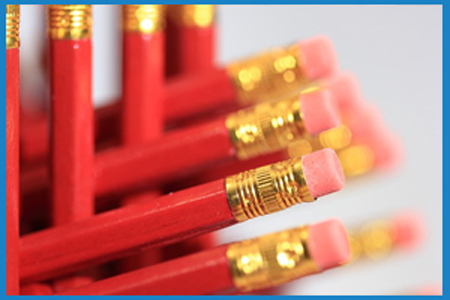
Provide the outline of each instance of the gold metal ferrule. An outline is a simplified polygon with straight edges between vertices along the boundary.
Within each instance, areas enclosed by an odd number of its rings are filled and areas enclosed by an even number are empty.
[[[304,126],[302,113],[301,112],[299,96],[293,96],[286,100],[275,102],[263,103],[249,109],[244,109],[229,115],[226,120],[226,125],[233,145],[236,152],[236,156],[240,159],[246,159],[286,148],[292,141],[309,136]]]
[[[330,148],[336,151],[340,150],[346,147],[350,144],[352,135],[350,129],[344,125],[340,125],[340,126],[330,129],[319,134],[313,137],[306,139],[299,140],[289,144],[287,149],[289,157],[300,157],[325,148]]]
[[[143,33],[147,34],[156,32],[164,30],[165,24],[165,5],[122,5],[123,29],[126,32],[130,32]]]
[[[215,20],[215,5],[167,5],[167,11],[168,17],[172,22],[181,26],[192,27],[198,27],[202,28],[211,26]]]
[[[227,251],[227,255],[234,284],[237,289],[244,292],[270,287],[282,284],[301,277],[307,275],[315,273],[319,271],[317,264],[311,258],[307,243],[308,241],[308,227],[301,227],[284,231],[241,242],[230,244]]]
[[[92,5],[48,5],[48,32],[50,39],[59,40],[72,40],[89,39],[92,35]]]
[[[373,169],[374,165],[374,155],[372,150],[368,147],[364,145],[359,144],[355,144],[338,151],[337,152],[338,157],[341,163],[344,173],[346,177],[351,177],[361,175],[367,173]]]
[[[253,57],[232,63],[227,66],[227,71],[235,86],[239,102],[244,105],[257,103],[276,100],[296,92],[299,92],[301,88],[306,86],[308,83],[302,71],[302,64],[299,45],[294,45],[286,48],[278,48]]]
[[[240,222],[253,218],[269,214],[283,210],[298,203],[311,202],[315,200],[312,196],[307,185],[301,162],[301,158],[295,158],[289,160],[258,168],[227,177],[225,182],[228,202],[231,210],[236,220]]]
[[[390,222],[386,220],[377,220],[368,223],[353,233],[349,234],[350,247],[352,256],[351,261],[355,261],[362,257],[366,257],[370,259],[379,259],[386,256],[393,249],[393,235],[392,226]]]
[[[20,44],[19,32],[20,20],[20,5],[6,5],[6,49],[18,48]]]

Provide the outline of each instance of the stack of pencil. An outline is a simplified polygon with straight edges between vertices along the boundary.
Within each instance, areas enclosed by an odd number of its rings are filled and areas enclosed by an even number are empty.
[[[282,231],[220,246],[215,232],[219,229],[284,210],[296,204],[312,205],[317,199],[343,189],[346,178],[395,167],[401,159],[401,146],[397,137],[385,126],[377,109],[365,101],[354,74],[340,71],[332,42],[325,36],[312,37],[221,66],[216,65],[216,9],[214,5],[122,5],[122,97],[110,106],[94,108],[92,90],[92,5],[47,5],[48,59],[48,86],[50,90],[47,109],[31,113],[25,105],[19,108],[19,5],[6,5],[6,52],[7,234],[7,295],[195,295],[259,293],[294,280],[341,266],[362,256],[382,256],[397,245],[414,244],[423,229],[413,221],[392,219],[349,234],[339,219],[321,220]]]

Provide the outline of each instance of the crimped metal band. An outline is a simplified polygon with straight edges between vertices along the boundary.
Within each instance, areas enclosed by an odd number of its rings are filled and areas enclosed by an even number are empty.
[[[360,144],[353,144],[341,150],[337,151],[337,154],[342,166],[344,173],[346,177],[350,177],[364,174],[368,172],[373,169],[374,165],[374,155],[372,150],[368,147],[364,145]]]
[[[350,246],[352,255],[352,262],[362,256],[372,259],[378,259],[387,255],[392,250],[393,244],[392,230],[393,226],[388,220],[376,220],[365,225],[358,231],[349,235]]]
[[[214,23],[215,19],[215,5],[168,5],[168,18],[173,22],[182,26],[193,27],[209,27]]]
[[[227,68],[228,74],[235,86],[240,103],[244,105],[276,100],[278,100],[286,96],[299,91],[308,84],[308,82],[302,71],[302,64],[299,45],[294,45],[287,48],[278,48],[256,56],[229,64]]]
[[[48,33],[50,39],[59,40],[72,40],[89,39],[92,35],[92,5],[48,5]]]
[[[247,171],[231,176],[227,177],[225,182],[228,202],[235,219],[239,222],[283,210],[298,203],[311,202],[315,200],[312,196],[306,183],[300,157],[289,160]]]
[[[286,148],[290,142],[309,136],[304,126],[300,105],[299,97],[295,96],[282,101],[261,104],[249,109],[245,109],[229,115],[226,120],[226,124],[230,138],[236,152],[236,156],[240,159],[246,159]]]
[[[128,32],[146,33],[145,34],[161,31],[165,28],[165,5],[122,5],[123,31]]]
[[[244,292],[275,286],[319,271],[317,264],[312,259],[307,245],[308,237],[308,228],[305,226],[281,232],[263,236],[258,238],[241,242],[230,244],[227,251],[227,255],[234,284],[237,289]]]
[[[20,23],[20,5],[6,5],[6,49],[18,48],[20,45],[19,29]]]

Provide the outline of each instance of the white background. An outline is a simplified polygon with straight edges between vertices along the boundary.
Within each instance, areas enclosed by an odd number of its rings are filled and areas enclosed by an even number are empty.
[[[352,70],[359,78],[365,96],[379,107],[388,125],[402,137],[405,153],[403,165],[396,171],[388,174],[380,173],[348,181],[346,187],[339,193],[325,197],[314,204],[304,204],[274,215],[250,221],[220,232],[221,241],[233,241],[332,217],[338,217],[350,226],[375,218],[387,216],[405,209],[413,208],[423,213],[426,219],[428,232],[426,239],[419,248],[411,252],[397,252],[380,261],[366,261],[300,280],[288,285],[284,292],[290,294],[379,294],[406,293],[431,284],[440,285],[442,280],[442,6],[220,6],[218,16],[218,62],[222,64],[273,46],[284,45],[318,34],[327,34],[335,44],[342,70]],[[119,10],[113,6],[94,6],[94,96],[98,105],[120,96],[120,77]],[[33,92],[24,91],[30,96],[37,95],[40,81],[37,53],[44,33],[44,10],[38,6],[22,6],[22,82],[24,87],[34,87]]]

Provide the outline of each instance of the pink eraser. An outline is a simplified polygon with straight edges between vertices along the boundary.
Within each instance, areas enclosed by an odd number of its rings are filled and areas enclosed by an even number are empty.
[[[374,164],[376,168],[387,171],[393,169],[400,164],[403,158],[403,147],[401,141],[398,136],[397,136],[385,128],[376,134],[373,139],[369,145],[369,147],[373,149],[374,155]]]
[[[349,111],[357,110],[364,102],[359,83],[355,75],[351,73],[347,72],[339,73],[326,81],[326,85],[333,95],[338,107],[342,111]]]
[[[312,258],[314,260],[321,270],[324,270],[339,266],[349,261],[351,255],[348,237],[345,227],[341,221],[336,219],[332,219],[319,223],[308,226],[308,240],[307,244]]]
[[[308,93],[301,95],[300,101],[303,120],[306,130],[311,134],[317,134],[321,132],[338,126],[341,124],[339,111],[333,101],[331,93],[327,90],[319,90],[314,92]]]
[[[333,45],[330,39],[325,36],[317,36],[312,38],[301,41],[298,44],[300,48],[301,55],[300,59],[302,63],[302,69],[305,75],[309,80],[313,80],[331,75],[333,73],[338,69],[338,62],[336,53]]]
[[[336,153],[332,150],[327,148],[309,154],[302,157],[302,165],[305,178],[307,184],[311,195],[315,198],[322,196],[341,190],[345,184],[345,179],[341,165]]]
[[[406,211],[408,212],[403,212],[392,217],[391,221],[393,225],[392,231],[393,229],[394,243],[398,246],[404,248],[413,248],[422,242],[424,238],[426,230],[425,221],[422,215],[418,213],[410,211]]]
[[[378,108],[374,105],[370,103],[365,103],[356,108],[346,121],[348,126],[352,133],[352,139],[357,142],[369,140],[376,132],[385,127],[383,119],[381,114]]]

